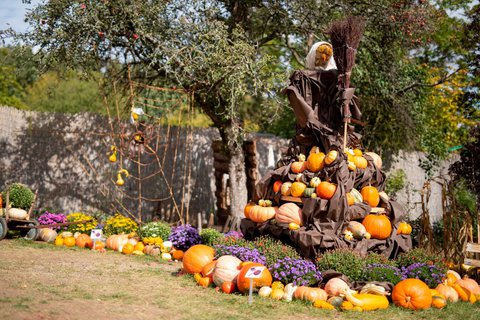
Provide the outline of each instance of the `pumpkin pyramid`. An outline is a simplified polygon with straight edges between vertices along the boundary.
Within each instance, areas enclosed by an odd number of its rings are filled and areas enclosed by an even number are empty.
[[[393,258],[411,248],[411,238],[401,221],[405,213],[400,205],[385,195],[385,175],[382,169],[382,160],[377,154],[363,150],[360,136],[352,125],[348,125],[346,132],[344,120],[346,111],[354,121],[359,119],[361,114],[353,97],[353,88],[344,88],[339,84],[342,76],[335,64],[332,47],[328,42],[315,43],[307,57],[307,70],[296,70],[290,78],[290,84],[284,91],[296,115],[296,134],[291,140],[287,152],[279,162],[276,169],[269,172],[257,183],[252,201],[245,208],[246,218],[242,220],[241,229],[247,240],[263,235],[269,235],[295,247],[304,258],[314,259],[324,251],[339,248],[350,248],[362,254],[372,251]],[[318,61],[324,60],[319,68]]]

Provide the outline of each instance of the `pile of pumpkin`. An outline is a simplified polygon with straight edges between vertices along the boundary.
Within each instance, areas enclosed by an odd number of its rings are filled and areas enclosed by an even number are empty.
[[[183,256],[183,251],[175,249],[170,241],[164,241],[158,237],[152,237],[139,240],[135,233],[116,235],[112,235],[105,239],[93,241],[89,235],[77,232],[75,233],[65,231],[58,234],[55,230],[48,228],[42,228],[39,235],[39,239],[46,242],[52,242],[57,246],[88,248],[100,252],[106,252],[107,248],[128,255],[143,255],[160,256],[162,260],[181,260]]]
[[[268,199],[260,199],[258,203],[250,202],[244,208],[245,217],[257,223],[262,223],[275,218],[276,222],[288,224],[289,229],[296,230],[302,226],[302,208],[292,201],[288,201],[289,197],[300,198],[318,198],[326,200],[330,200],[336,192],[337,185],[327,180],[322,181],[318,176],[314,176],[307,182],[306,170],[316,175],[319,175],[321,170],[336,163],[340,158],[337,150],[331,150],[326,155],[317,147],[313,147],[307,159],[303,154],[298,155],[298,160],[291,163],[290,172],[296,175],[296,181],[274,181],[272,188],[274,193],[280,193],[286,202],[279,206],[272,206],[272,201]],[[379,192],[376,187],[370,185],[362,187],[360,191],[354,188],[346,194],[348,206],[364,202],[373,208],[371,213],[366,216],[361,223],[353,220],[343,231],[346,240],[369,238],[383,240],[389,238],[392,232],[392,225],[390,219],[383,213],[385,209],[378,207],[381,202],[388,202],[389,198],[385,192]],[[346,149],[345,152],[349,170],[366,169],[368,162],[360,149]],[[412,227],[406,222],[401,222],[396,233],[408,235],[412,232]],[[382,165],[382,160],[378,155],[372,152],[367,152],[379,170]]]
[[[192,246],[183,255],[183,273],[193,274],[194,278],[199,285],[205,288],[212,286],[226,293],[232,293],[237,291],[244,294],[249,292],[250,279],[245,276],[251,267],[265,267],[252,281],[253,290],[262,297],[288,301],[295,299],[310,301],[314,307],[325,309],[339,310],[367,311],[387,308],[391,302],[398,306],[414,310],[426,309],[431,307],[442,308],[449,302],[466,301],[473,303],[480,300],[480,288],[476,281],[468,278],[461,279],[457,272],[450,270],[444,283],[439,285],[436,289],[431,289],[422,280],[410,278],[403,280],[394,286],[392,292],[388,292],[384,287],[369,282],[361,288],[360,292],[352,290],[346,282],[339,278],[333,278],[327,281],[323,288],[318,287],[296,286],[291,283],[285,284],[278,281],[273,281],[270,271],[263,265],[255,262],[243,262],[236,257],[229,255],[224,255],[215,260],[213,248],[201,244]]]

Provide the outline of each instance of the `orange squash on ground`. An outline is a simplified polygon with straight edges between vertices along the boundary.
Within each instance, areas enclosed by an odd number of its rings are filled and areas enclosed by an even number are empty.
[[[313,302],[317,300],[327,301],[328,295],[326,291],[320,288],[316,287],[299,286],[295,291],[294,294],[294,298],[296,299],[303,300],[307,300]]]
[[[432,303],[432,298],[430,290],[428,286],[422,280],[409,278],[401,281],[393,288],[392,293],[392,301],[398,306],[410,309],[415,310],[425,309],[430,307]]]
[[[278,222],[283,223],[295,223],[300,226],[302,225],[302,210],[299,206],[294,203],[290,202],[289,202],[280,206],[275,216],[275,218]]]
[[[214,257],[214,249],[210,247],[205,245],[199,244],[200,245],[195,245],[191,247],[184,253],[183,260],[183,268],[185,272],[192,274],[201,272],[204,266],[213,261]]]
[[[68,237],[65,237],[63,240],[63,244],[68,247],[72,247],[75,246],[75,238],[72,236]]]
[[[89,235],[85,234],[80,234],[76,239],[76,246],[83,248],[92,248],[93,244],[93,242]]]
[[[373,214],[368,214],[361,223],[365,226],[366,231],[371,234],[371,238],[382,240],[387,239],[391,234],[392,230],[392,226],[389,218],[384,215],[380,214],[379,215]]]
[[[245,277],[246,274],[251,267],[263,267],[263,264],[257,263],[252,262],[244,264],[243,265],[237,277],[237,287],[239,291],[243,293],[248,292],[250,283],[250,279]],[[259,278],[253,278],[253,288],[256,289],[260,288],[264,286],[270,286],[273,280],[270,271],[266,268],[261,271]]]

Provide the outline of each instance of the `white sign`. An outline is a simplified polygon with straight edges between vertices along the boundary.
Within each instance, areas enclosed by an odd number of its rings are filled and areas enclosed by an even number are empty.
[[[103,230],[101,229],[93,229],[91,232],[90,238],[93,240],[99,240],[103,238]]]
[[[251,267],[247,272],[246,271],[245,278],[252,278],[250,279],[256,278],[260,278],[260,277],[262,273],[266,268],[265,266],[253,266],[255,267]]]

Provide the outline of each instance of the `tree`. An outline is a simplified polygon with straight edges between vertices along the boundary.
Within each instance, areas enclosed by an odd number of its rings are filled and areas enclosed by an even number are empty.
[[[363,15],[367,20],[367,28],[357,56],[358,62],[352,78],[353,85],[359,87],[365,119],[368,123],[364,130],[366,146],[370,149],[395,149],[418,146],[416,114],[427,102],[426,96],[415,91],[429,78],[428,72],[419,67],[419,59],[411,59],[410,52],[426,47],[428,37],[439,20],[436,15],[445,11],[443,7],[438,8],[426,1],[381,0],[373,4],[355,0],[319,2],[315,0],[295,1],[176,0],[168,1],[132,1],[126,0],[81,2],[73,0],[60,0],[39,5],[26,16],[33,31],[21,37],[29,43],[39,47],[45,63],[63,61],[75,67],[82,66],[88,71],[94,61],[97,69],[104,68],[106,77],[127,78],[127,64],[132,71],[132,76],[147,81],[181,87],[193,93],[196,106],[208,115],[219,131],[230,158],[231,208],[235,226],[241,217],[246,199],[244,162],[241,149],[244,127],[242,116],[265,128],[272,122],[260,119],[255,115],[269,115],[279,108],[277,93],[292,69],[302,67],[304,55],[316,39],[327,40],[326,29],[331,22],[348,14]],[[109,66],[116,61],[122,61],[124,68],[120,73]]]

